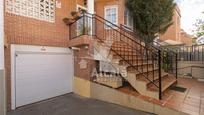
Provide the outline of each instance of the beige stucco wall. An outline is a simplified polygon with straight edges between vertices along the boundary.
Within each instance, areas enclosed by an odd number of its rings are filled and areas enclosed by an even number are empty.
[[[86,97],[90,97],[90,81],[88,80],[83,79],[78,77],[74,77],[74,93],[79,95],[82,96]]]
[[[192,72],[192,76],[195,78],[203,78],[204,80],[204,66],[204,62],[196,61],[180,61],[178,64],[178,68],[181,68],[188,67],[190,68],[180,69],[178,70],[178,74],[181,75],[189,73],[191,73],[191,70]],[[203,68],[192,68],[192,70],[191,69],[189,66],[196,66],[203,67]]]
[[[0,70],[0,115],[5,115],[5,83],[4,85],[5,81],[4,72],[3,70]]]
[[[112,88],[107,87],[102,85],[91,82],[88,80],[83,79],[78,77],[75,77],[74,80],[74,93],[78,94],[78,95],[90,98],[92,98],[107,102],[120,105],[122,106],[131,108],[148,112],[153,113],[160,115],[188,115],[182,112],[171,109],[157,105],[147,101],[145,101],[141,99],[128,94],[126,94]]]
[[[160,115],[188,115],[182,112],[171,109],[154,104],[136,97],[123,93],[112,88],[111,88],[101,85],[91,82],[91,98],[97,99],[100,100],[111,103],[116,104],[127,107],[131,108],[148,112]]]

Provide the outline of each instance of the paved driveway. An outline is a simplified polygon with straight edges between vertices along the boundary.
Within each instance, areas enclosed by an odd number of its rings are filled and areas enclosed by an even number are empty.
[[[96,100],[92,99],[85,98],[78,96],[74,94],[69,94],[55,98],[42,102],[26,106],[19,108],[18,109],[14,111],[8,112],[8,115],[150,115],[150,114],[143,112],[127,108],[112,104]]]

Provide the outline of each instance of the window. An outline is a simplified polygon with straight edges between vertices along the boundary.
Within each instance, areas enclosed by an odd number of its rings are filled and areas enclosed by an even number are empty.
[[[125,9],[124,16],[124,25],[132,29],[133,29],[133,18],[130,13],[128,9]]]
[[[5,1],[6,7],[6,12],[16,14],[16,15],[23,16],[40,20],[51,22],[55,22],[55,0],[7,0]]]
[[[116,6],[108,6],[106,7],[105,8],[105,19],[111,22],[111,23],[107,23],[109,22],[105,23],[107,24],[106,28],[109,28],[114,26],[111,24],[112,23],[116,25],[118,25],[118,7]],[[108,26],[110,27],[107,27]]]

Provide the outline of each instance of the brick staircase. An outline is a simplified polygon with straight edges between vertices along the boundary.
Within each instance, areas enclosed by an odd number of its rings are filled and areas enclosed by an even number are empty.
[[[82,32],[81,35],[79,33],[75,33],[71,32],[70,36],[77,39],[77,36],[85,35],[90,35],[95,37],[94,42],[95,40],[94,47],[100,52],[104,53],[100,55],[105,55],[107,60],[119,73],[119,77],[121,77],[128,82],[137,91],[141,94],[147,96],[161,100],[163,92],[176,82],[177,80],[176,76],[177,72],[177,60],[177,55],[160,47],[159,48],[140,40],[136,37],[125,30],[99,16],[90,14],[84,14],[80,20],[83,19],[83,27],[88,27],[92,29],[92,32],[86,31]],[[115,88],[121,87],[123,83],[117,82],[122,80],[111,80],[118,78],[107,77],[102,79],[101,76],[108,76],[104,72],[101,74],[100,70],[94,81],[104,85],[109,86]],[[70,25],[70,29],[75,28],[76,30],[77,21]],[[167,67],[169,68],[164,71],[163,68]],[[115,74],[114,72],[110,74]],[[89,23],[92,22],[92,24]]]
[[[155,67],[156,66],[150,59],[146,59],[140,54],[134,53],[130,53],[128,52],[132,52],[133,49],[122,42],[116,42],[111,45],[111,49],[107,58],[107,60],[111,60],[108,62],[115,67],[119,69],[120,74],[124,79],[130,83],[133,88],[141,94],[147,96],[154,98],[159,99],[159,90],[154,84],[160,85],[159,84],[159,68]],[[166,72],[165,73],[163,69],[161,75],[162,89],[161,87],[162,92],[163,92],[176,82],[176,77]],[[95,81],[105,85],[115,88],[118,88],[122,86],[117,80],[114,83],[111,79],[113,79],[112,77],[108,78],[107,76],[106,78],[106,82],[103,81],[103,83],[99,81]],[[98,44],[96,45],[101,46],[103,46],[98,49],[98,51],[105,52],[102,50],[107,49],[108,49],[106,44],[105,46],[105,41],[103,42],[97,42]],[[124,55],[125,59],[121,59],[120,55]],[[128,61],[131,61],[132,65],[128,65]],[[118,48],[122,48],[124,50],[117,50]],[[116,86],[117,85],[112,86],[112,85],[113,84],[120,84]],[[145,78],[144,75],[148,77],[148,79]],[[117,51],[117,54],[113,53]],[[109,82],[112,81],[111,85]]]

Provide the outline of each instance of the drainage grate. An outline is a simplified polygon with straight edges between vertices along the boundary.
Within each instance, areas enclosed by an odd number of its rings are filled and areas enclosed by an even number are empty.
[[[177,86],[173,86],[171,87],[170,88],[170,89],[176,91],[184,93],[187,89],[188,88],[185,88]]]

